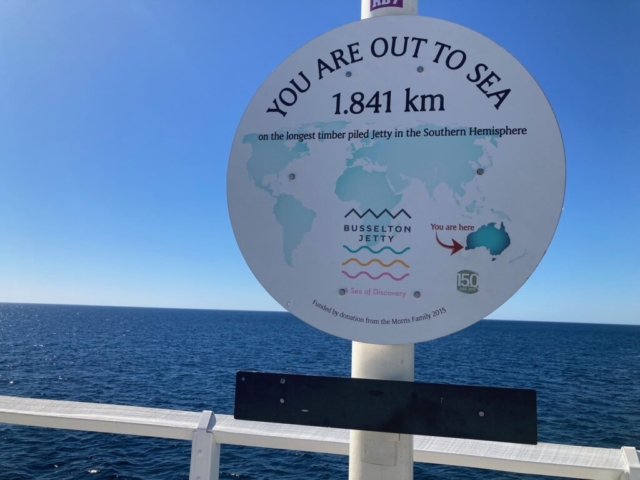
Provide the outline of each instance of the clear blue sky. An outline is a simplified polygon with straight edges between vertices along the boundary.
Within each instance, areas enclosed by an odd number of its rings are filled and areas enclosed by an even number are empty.
[[[328,30],[359,19],[359,0],[259,0],[49,1],[1,0],[0,11],[0,301],[264,310],[280,309],[252,276],[235,243],[226,208],[226,165],[235,128],[252,95],[269,73],[295,49]],[[640,324],[640,9],[640,1],[560,0],[522,1],[422,0],[419,13],[453,21],[485,34],[511,52],[536,78],[555,109],[565,142],[568,175],[565,209],[549,252],[525,286],[490,318]]]

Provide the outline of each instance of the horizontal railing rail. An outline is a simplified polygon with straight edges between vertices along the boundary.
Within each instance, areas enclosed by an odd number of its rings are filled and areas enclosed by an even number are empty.
[[[218,479],[220,445],[225,444],[345,455],[349,454],[349,430],[243,421],[236,420],[230,415],[213,414],[209,411],[195,412],[139,407],[0,396],[0,423],[41,427],[186,440],[192,441],[190,480]],[[640,480],[640,463],[635,447],[612,449],[540,443],[536,446],[424,436],[414,436],[414,461],[426,463],[487,469],[517,473],[597,480]]]

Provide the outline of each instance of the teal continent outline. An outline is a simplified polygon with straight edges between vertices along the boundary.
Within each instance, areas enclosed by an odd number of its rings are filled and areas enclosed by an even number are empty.
[[[505,228],[504,222],[501,222],[500,228],[498,229],[495,222],[491,222],[482,226],[476,231],[467,235],[465,250],[471,250],[477,248],[483,247],[487,249],[491,255],[496,256],[501,254],[511,245],[511,239]]]
[[[289,194],[275,194],[271,185],[265,182],[270,175],[278,176],[292,162],[309,155],[309,148],[306,141],[295,141],[293,146],[286,145],[293,140],[259,140],[259,134],[251,133],[244,136],[242,143],[251,145],[252,149],[251,154],[246,164],[247,171],[255,186],[271,195],[276,200],[272,211],[282,228],[283,238],[283,253],[285,261],[289,266],[293,266],[293,255],[305,236],[312,228],[317,213],[303,205],[301,200]],[[313,129],[340,131],[345,129],[349,122],[339,121],[320,123],[310,123],[301,126],[296,133],[306,133]],[[284,130],[276,133],[285,134]]]

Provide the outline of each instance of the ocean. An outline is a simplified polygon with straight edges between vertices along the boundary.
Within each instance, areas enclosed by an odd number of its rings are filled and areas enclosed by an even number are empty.
[[[129,405],[233,414],[235,372],[240,369],[349,377],[351,342],[323,334],[287,313],[77,306],[0,304],[0,395]],[[537,389],[539,442],[615,448],[640,445],[640,326],[628,326],[506,321],[482,321],[458,333],[416,346],[416,381]],[[190,459],[190,442],[15,426],[0,424],[0,479],[187,479]],[[221,456],[221,479],[347,479],[348,457],[223,445]],[[516,479],[530,476],[474,469],[415,464],[415,479]]]

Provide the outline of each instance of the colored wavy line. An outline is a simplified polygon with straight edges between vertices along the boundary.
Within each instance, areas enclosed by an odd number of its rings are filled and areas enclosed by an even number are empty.
[[[407,273],[402,276],[398,278],[394,277],[394,276],[387,272],[385,272],[375,277],[371,275],[367,272],[366,271],[362,271],[353,276],[343,270],[342,273],[344,274],[348,277],[352,279],[354,279],[360,276],[361,275],[365,275],[372,279],[373,280],[378,280],[382,277],[386,275],[393,279],[395,281],[400,281],[409,276],[409,273]]]
[[[341,264],[344,266],[351,262],[355,262],[364,267],[369,265],[374,262],[378,263],[382,266],[388,268],[397,263],[402,264],[406,268],[410,268],[410,266],[401,260],[398,259],[386,264],[382,262],[376,258],[372,259],[366,263],[362,263],[359,259],[355,258],[351,258]]]
[[[351,209],[345,216],[346,219],[350,214],[354,213],[361,219],[368,214],[373,215],[377,220],[385,213],[391,217],[391,218],[396,219],[399,215],[403,213],[410,219],[411,217],[403,208],[397,213],[395,215],[391,213],[388,209],[385,209],[378,214],[377,214],[370,209],[367,209],[364,213],[360,214],[356,209]]]
[[[371,253],[376,254],[378,254],[387,249],[398,255],[401,255],[407,251],[410,250],[410,247],[407,247],[399,252],[388,246],[386,246],[377,251],[373,250],[368,246],[362,246],[355,250],[353,250],[344,244],[343,247],[351,253],[357,253],[361,250],[364,249],[368,249]]]

